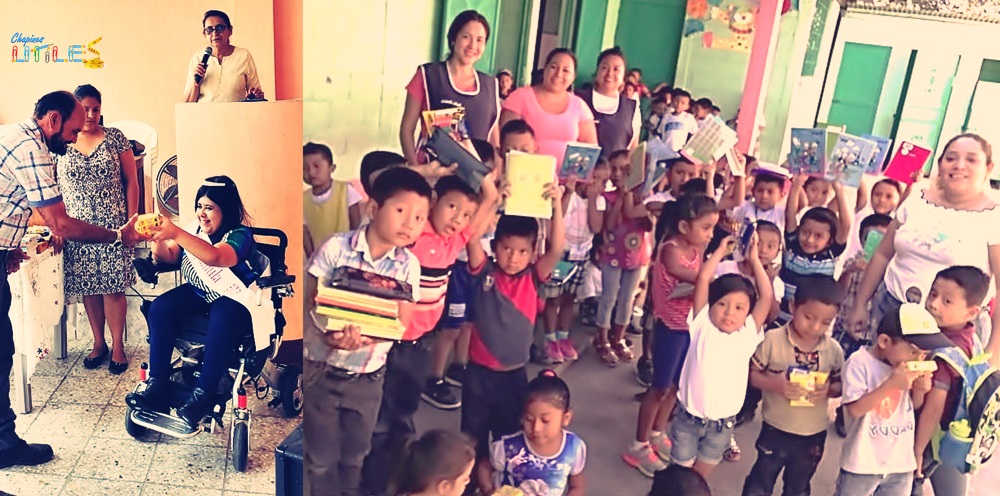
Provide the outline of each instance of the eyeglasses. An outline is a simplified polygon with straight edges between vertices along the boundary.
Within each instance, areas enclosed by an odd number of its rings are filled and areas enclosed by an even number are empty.
[[[206,35],[210,35],[214,32],[217,33],[221,33],[230,27],[230,26],[224,24],[220,24],[215,26],[211,26],[204,28],[203,33]]]

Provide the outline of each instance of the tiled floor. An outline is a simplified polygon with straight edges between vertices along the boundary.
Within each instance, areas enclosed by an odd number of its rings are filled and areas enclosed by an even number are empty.
[[[227,455],[228,427],[212,433],[204,432],[188,440],[180,440],[154,433],[141,441],[131,438],[124,430],[125,403],[122,398],[138,383],[139,365],[148,356],[144,325],[136,307],[137,303],[130,296],[130,333],[127,351],[131,364],[130,369],[120,376],[110,375],[105,367],[89,371],[82,366],[82,358],[91,350],[92,338],[84,320],[76,338],[70,331],[69,356],[61,360],[49,356],[39,364],[32,379],[33,411],[26,415],[17,415],[17,432],[28,441],[52,444],[56,458],[50,463],[35,467],[19,467],[0,471],[0,491],[17,495],[45,496],[50,495],[191,495],[275,494],[275,448],[302,420],[284,418],[281,408],[269,408],[266,404],[270,397],[260,401],[251,395],[249,403],[253,411],[250,433],[251,452],[246,473],[237,473]]]

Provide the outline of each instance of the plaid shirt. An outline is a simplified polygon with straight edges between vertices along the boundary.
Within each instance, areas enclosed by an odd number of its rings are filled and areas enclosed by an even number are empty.
[[[42,207],[60,202],[62,198],[55,176],[55,163],[44,140],[43,132],[33,118],[19,123],[0,127],[0,250],[8,250],[18,247],[27,227],[32,208]]]
[[[307,271],[322,283],[336,268],[344,266],[353,267],[408,282],[414,291],[413,300],[418,300],[421,270],[416,256],[406,248],[397,247],[378,260],[373,260],[366,237],[367,224],[356,230],[333,235],[313,256]],[[334,349],[328,345],[325,335],[325,319],[312,311],[310,315],[311,324],[307,323],[304,330],[305,358],[315,361],[325,362],[331,366],[352,373],[371,373],[385,366],[387,355],[393,345],[393,341],[380,341],[353,351]]]

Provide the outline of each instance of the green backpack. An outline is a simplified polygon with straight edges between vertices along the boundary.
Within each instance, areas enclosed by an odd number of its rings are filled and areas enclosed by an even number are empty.
[[[989,354],[985,354],[977,336],[974,340],[972,358],[967,357],[959,347],[951,347],[934,350],[933,356],[946,362],[963,380],[954,421],[942,440],[937,455],[942,463],[954,467],[963,473],[973,472],[989,460],[996,450],[1000,441],[1000,371],[989,363]]]

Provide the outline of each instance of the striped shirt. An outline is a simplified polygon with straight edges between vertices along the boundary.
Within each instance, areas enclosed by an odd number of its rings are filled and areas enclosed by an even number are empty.
[[[253,282],[260,276],[263,269],[256,251],[256,244],[251,230],[243,225],[227,232],[217,241],[210,236],[213,245],[222,242],[232,246],[237,256],[237,263],[229,269],[248,287]],[[184,251],[182,256],[181,273],[186,281],[190,283],[197,294],[210,304],[222,296],[214,290],[199,277],[190,259],[190,254]]]
[[[428,221],[418,239],[409,249],[417,258],[420,264],[420,287],[419,298],[410,319],[403,340],[408,341],[416,340],[433,330],[439,321],[444,310],[450,270],[455,263],[459,254],[466,246],[472,233],[472,225],[464,231],[446,237],[436,232],[431,222]]]
[[[19,123],[0,127],[0,250],[8,250],[18,247],[26,231],[32,208],[42,207],[61,202],[62,198],[55,176],[55,162],[45,142],[45,138],[41,129],[33,118]]]
[[[676,240],[666,240],[659,250],[656,263],[653,267],[652,288],[653,313],[667,328],[677,331],[689,331],[688,316],[693,306],[693,294],[672,299],[670,295],[681,282],[678,278],[669,273],[665,261],[666,251],[665,247],[669,244],[676,246]],[[683,267],[696,271],[700,270],[702,259],[700,251],[695,250],[688,259],[683,252],[679,261]]]
[[[391,250],[378,260],[372,258],[366,235],[369,224],[356,230],[334,234],[314,254],[309,264],[308,272],[323,283],[336,268],[346,266],[372,272],[409,283],[413,289],[413,299],[418,299],[420,270],[418,260],[407,248],[399,247]],[[325,335],[325,319],[312,310],[310,314],[312,325],[304,325],[304,357],[314,361],[325,362],[331,366],[352,373],[368,373],[377,371],[385,365],[387,355],[393,345],[393,341],[379,341],[352,351],[330,348]]]
[[[807,254],[802,251],[798,238],[798,231],[785,233],[785,249],[782,266],[779,276],[785,285],[784,297],[781,302],[781,316],[789,318],[789,302],[794,296],[800,279],[804,276],[819,274],[833,277],[838,258],[842,255],[846,248],[846,244],[838,243],[834,240],[829,247],[814,254]]]

